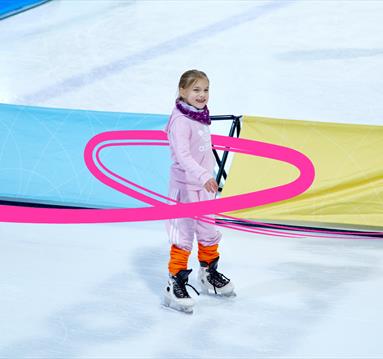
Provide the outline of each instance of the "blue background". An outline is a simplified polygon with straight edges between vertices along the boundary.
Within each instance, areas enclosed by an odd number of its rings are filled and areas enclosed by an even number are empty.
[[[88,141],[98,133],[115,130],[163,130],[168,119],[167,115],[125,113],[45,108],[0,104],[0,199],[13,201],[106,208],[119,207],[141,207],[147,205],[114,190],[101,183],[88,171],[83,158],[84,149]],[[170,152],[168,146],[120,146],[107,148],[101,151],[101,160],[109,169],[130,180],[158,193],[167,195],[170,163]]]

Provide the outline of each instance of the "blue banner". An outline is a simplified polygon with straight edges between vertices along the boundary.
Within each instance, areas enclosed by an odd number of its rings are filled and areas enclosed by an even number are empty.
[[[108,187],[92,176],[84,162],[84,149],[87,143],[92,137],[101,132],[123,130],[163,130],[168,119],[168,115],[124,113],[45,108],[0,104],[0,200],[9,201],[41,203],[59,205],[104,208],[143,207],[148,205],[127,196]],[[107,148],[101,152],[101,161],[112,171],[129,180],[155,192],[167,195],[170,163],[171,165],[169,146],[118,146]]]

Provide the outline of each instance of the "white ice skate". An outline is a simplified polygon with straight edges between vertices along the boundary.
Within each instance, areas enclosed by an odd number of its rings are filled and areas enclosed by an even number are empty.
[[[219,258],[210,263],[209,265],[205,262],[200,262],[201,266],[198,275],[198,281],[200,285],[202,293],[206,294],[210,294],[223,296],[228,297],[232,297],[236,296],[234,290],[234,286],[230,279],[225,276],[217,271],[218,262]]]
[[[193,288],[199,296],[198,291],[192,286],[188,282],[188,276],[192,270],[190,269],[188,270],[182,270],[178,272],[176,276],[169,276],[169,278],[164,297],[164,306],[182,312],[190,314],[194,313],[193,312],[193,308],[195,303],[194,299],[190,297],[189,293],[187,291],[186,286]]]

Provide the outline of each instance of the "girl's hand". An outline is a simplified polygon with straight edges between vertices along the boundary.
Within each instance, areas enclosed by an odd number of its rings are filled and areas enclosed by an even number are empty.
[[[204,188],[209,192],[217,193],[218,189],[218,185],[214,178],[210,178],[204,185]]]

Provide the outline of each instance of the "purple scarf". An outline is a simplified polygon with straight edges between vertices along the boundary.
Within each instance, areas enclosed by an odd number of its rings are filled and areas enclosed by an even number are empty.
[[[203,124],[210,125],[211,121],[209,115],[209,111],[206,104],[202,110],[200,110],[192,106],[179,99],[177,99],[176,102],[176,106],[178,110],[186,116],[191,119],[199,122]]]

